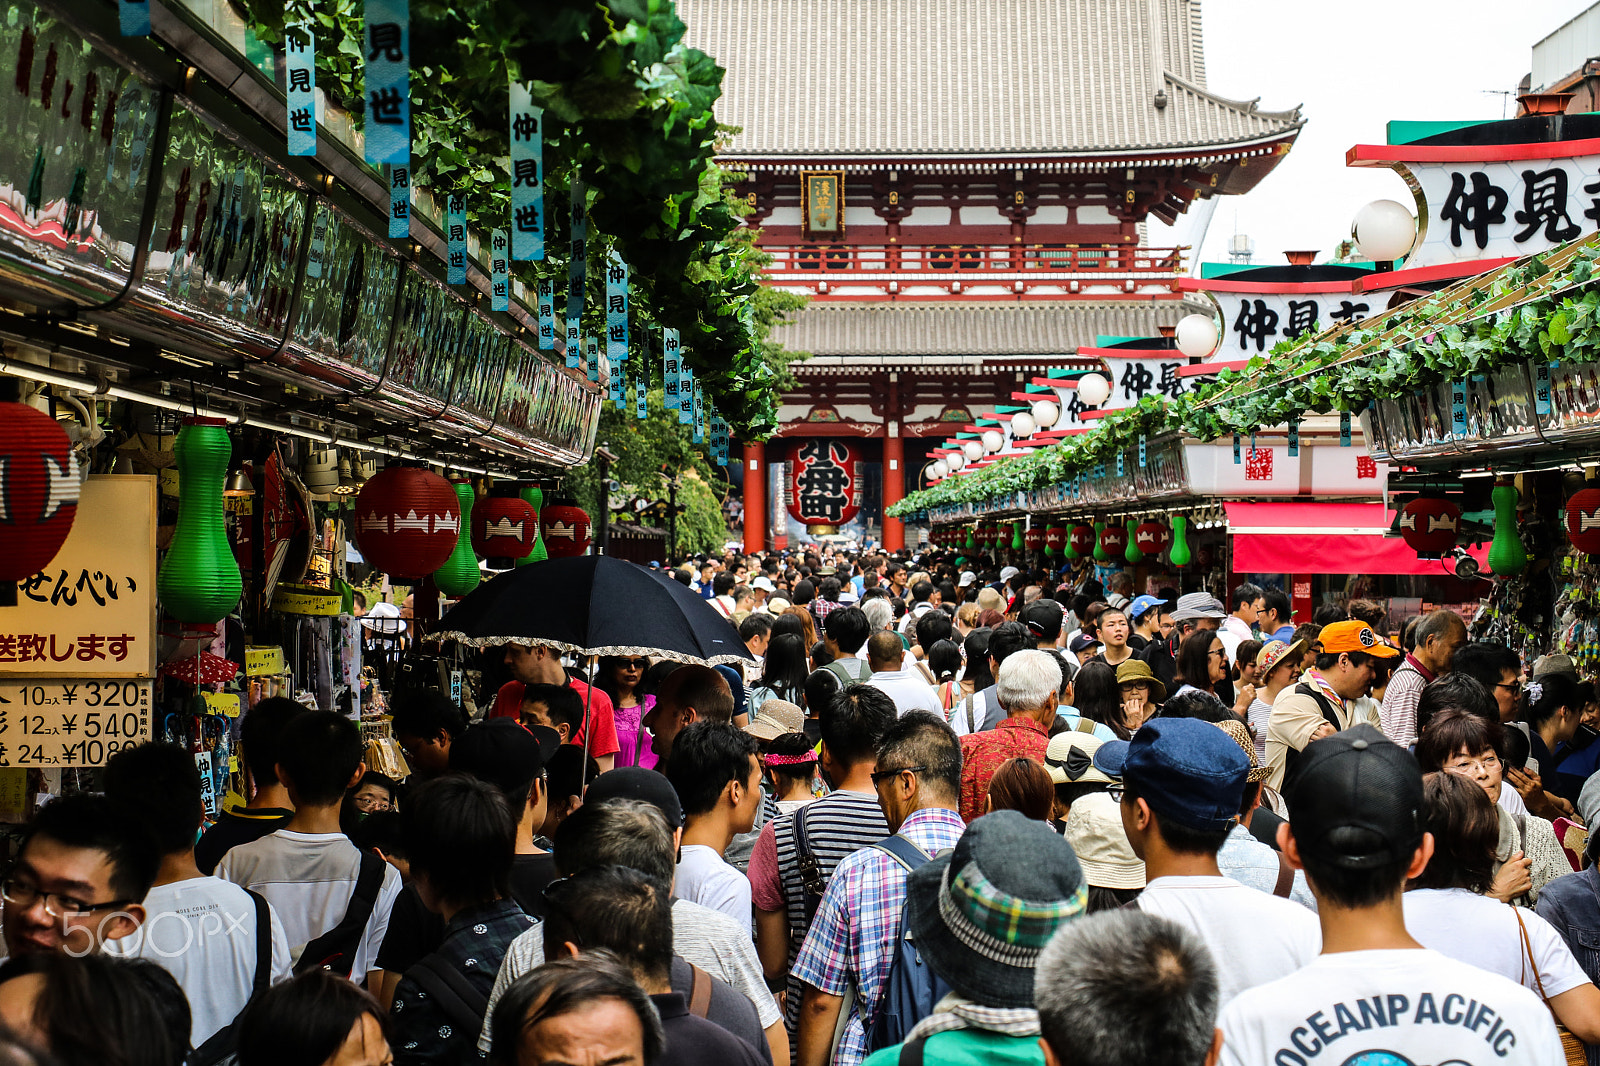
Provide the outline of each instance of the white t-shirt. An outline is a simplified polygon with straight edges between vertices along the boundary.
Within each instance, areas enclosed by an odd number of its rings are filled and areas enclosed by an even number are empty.
[[[249,1001],[256,975],[258,945],[255,903],[243,889],[217,877],[207,876],[152,887],[145,899],[146,920],[133,934],[105,944],[106,955],[150,959],[172,974],[188,998],[192,1014],[191,1043],[196,1047],[233,1021]],[[275,984],[291,977],[290,952],[283,925],[269,903],[271,939],[269,981]]]
[[[1516,909],[1495,899],[1460,889],[1416,889],[1403,895],[1406,930],[1424,946],[1465,963],[1505,977],[1537,992],[1538,982],[1524,952],[1517,917],[1521,918],[1526,928],[1534,962],[1546,996],[1553,997],[1590,982],[1565,941],[1548,922],[1530,909]]]
[[[752,891],[748,877],[727,863],[715,849],[704,845],[683,845],[681,849],[674,882],[674,892],[678,897],[722,913],[738,922],[749,932],[752,922]]]
[[[1502,783],[1498,801],[1500,807],[1513,817],[1524,816],[1528,813],[1525,802],[1515,788],[1508,783]]]
[[[297,959],[306,944],[336,926],[344,916],[359,875],[361,854],[343,833],[309,834],[280,829],[255,841],[229,849],[217,867],[217,876],[260,893],[272,904],[281,921],[293,958]],[[356,950],[351,975],[359,984],[372,969],[388,927],[390,912],[402,886],[400,874],[387,863],[378,897]]]
[[[892,699],[899,715],[916,710],[928,711],[943,719],[945,713],[937,693],[916,669],[876,672],[865,683],[883,692]]]
[[[1449,1063],[1506,1066],[1557,1066],[1565,1060],[1550,1012],[1537,996],[1511,981],[1430,950],[1392,949],[1323,954],[1298,972],[1245,992],[1224,1007],[1218,1020],[1224,1039],[1220,1062],[1226,1066],[1394,1066]]]
[[[1166,876],[1150,881],[1136,903],[1140,909],[1169,919],[1199,935],[1209,947],[1218,968],[1219,1002],[1224,1004],[1240,992],[1289,974],[1315,959],[1321,949],[1321,930],[1317,916],[1301,904],[1264,893],[1227,877],[1195,876]]]

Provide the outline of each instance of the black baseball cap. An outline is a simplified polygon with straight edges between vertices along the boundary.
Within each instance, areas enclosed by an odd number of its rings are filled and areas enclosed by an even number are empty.
[[[510,794],[525,787],[539,775],[561,744],[559,733],[545,726],[526,727],[514,718],[503,717],[489,719],[469,728],[451,743],[449,755],[450,771],[467,773]]]
[[[642,800],[658,808],[670,826],[675,829],[681,827],[684,821],[681,803],[675,789],[660,772],[640,767],[623,767],[602,774],[587,788],[583,802],[591,804],[620,799]]]
[[[1423,778],[1415,757],[1366,722],[1331,736],[1313,742],[1304,749],[1286,784],[1285,797],[1289,806],[1291,830],[1302,853],[1319,862],[1355,871],[1408,862],[1423,839]]]

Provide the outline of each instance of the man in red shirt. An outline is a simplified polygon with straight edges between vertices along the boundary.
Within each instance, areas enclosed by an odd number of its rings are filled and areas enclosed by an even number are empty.
[[[572,743],[584,744],[589,722],[593,724],[593,734],[588,741],[589,752],[603,773],[612,769],[616,753],[621,749],[616,734],[613,703],[605,692],[568,675],[561,663],[559,655],[554,649],[509,644],[505,649],[505,663],[515,679],[501,686],[488,718],[506,717],[519,721],[524,686],[530,684],[552,684],[569,686],[580,696],[587,709],[587,723],[572,739]]]
[[[1043,764],[1049,740],[1048,729],[1055,719],[1062,672],[1054,658],[1043,651],[1027,650],[1012,653],[1003,660],[996,678],[996,696],[1008,716],[993,729],[961,736],[962,764],[959,812],[969,824],[986,813],[989,783],[999,767],[1012,758],[1025,757]]]

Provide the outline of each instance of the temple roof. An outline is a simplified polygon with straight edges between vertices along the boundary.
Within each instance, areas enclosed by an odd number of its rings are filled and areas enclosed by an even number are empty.
[[[812,353],[815,359],[793,365],[798,374],[836,362],[828,357],[849,357],[852,364],[871,356],[894,362],[944,361],[950,358],[1045,355],[1072,357],[1080,346],[1093,346],[1098,336],[1155,336],[1160,326],[1171,326],[1197,308],[1187,301],[1169,300],[1152,301],[973,304],[921,303],[813,304],[795,313],[790,321],[774,330],[770,337],[790,350]]]
[[[1258,111],[1255,101],[1229,101],[1207,91],[1199,0],[679,0],[677,9],[688,26],[687,43],[707,52],[728,71],[716,110],[719,123],[743,128],[724,153],[734,159],[882,157],[1063,156],[1249,145],[1290,134],[1304,123],[1297,110]]]

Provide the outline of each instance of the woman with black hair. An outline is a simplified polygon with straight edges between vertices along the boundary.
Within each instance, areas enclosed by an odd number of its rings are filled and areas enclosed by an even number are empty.
[[[782,814],[787,815],[816,799],[812,789],[819,762],[814,743],[803,731],[781,734],[765,744],[761,760],[766,780]]]
[[[651,665],[650,660],[643,656],[603,656],[599,659],[596,686],[611,698],[619,747],[615,757],[614,768],[634,766],[654,767],[656,758],[651,747],[652,736],[642,723],[654,707],[655,697],[642,691],[642,682]]]
[[[35,952],[11,958],[0,966],[0,1030],[9,1029],[49,1053],[60,1066],[179,1066],[187,1054],[190,1023],[187,1001],[171,976],[154,964],[96,954],[75,957],[55,952]]]
[[[1080,716],[1107,726],[1121,740],[1130,739],[1132,731],[1126,719],[1125,708],[1115,670],[1102,662],[1091,661],[1079,669],[1074,678],[1074,704]]]
[[[1216,696],[1216,685],[1228,676],[1228,664],[1224,643],[1213,630],[1197,630],[1185,637],[1180,645],[1175,661],[1176,672],[1174,681],[1177,688],[1173,695],[1178,695],[1187,689],[1194,688]]]
[[[991,627],[978,627],[966,635],[962,645],[965,664],[961,679],[960,691],[957,695],[957,700],[992,687],[995,683],[989,660],[989,644],[993,631]]]
[[[960,695],[961,683],[958,678],[962,668],[962,654],[960,646],[950,639],[937,640],[928,650],[926,664],[935,681],[937,694],[947,717]]]
[[[771,637],[760,680],[751,690],[748,697],[748,713],[753,720],[766,700],[777,699],[796,704],[803,704],[805,682],[809,672],[807,649],[802,637],[788,632]]]
[[[394,1061],[387,1040],[387,1018],[376,1000],[354,983],[318,968],[271,988],[240,1015],[238,1066],[387,1066]]]
[[[1524,685],[1518,720],[1526,725],[1530,747],[1529,758],[1536,761],[1546,789],[1562,794],[1558,770],[1560,762],[1566,755],[1566,747],[1575,737],[1583,719],[1584,703],[1578,684],[1567,676],[1560,674],[1547,674]],[[1565,798],[1569,806],[1577,800],[1581,787],[1580,781],[1578,790]]]

